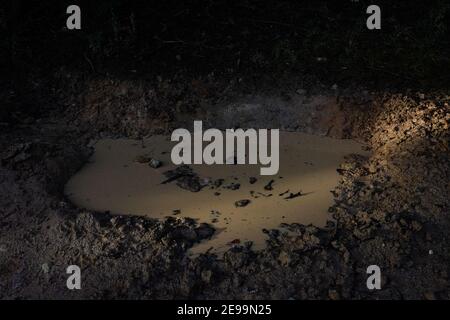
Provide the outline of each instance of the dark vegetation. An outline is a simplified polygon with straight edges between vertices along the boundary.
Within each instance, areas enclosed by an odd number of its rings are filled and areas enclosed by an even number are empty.
[[[1,66],[0,83],[3,89],[0,95],[4,105],[0,113],[1,121],[14,122],[23,115],[11,117],[11,113],[41,114],[60,101],[49,101],[58,89],[67,92],[88,79],[106,79],[139,80],[155,82],[160,78],[186,83],[199,77],[208,77],[230,80],[258,88],[290,85],[294,81],[304,87],[331,86],[335,84],[342,88],[351,86],[390,89],[447,88],[450,80],[450,39],[448,35],[450,18],[450,4],[446,1],[377,1],[382,10],[382,30],[370,30],[366,27],[368,1],[253,1],[198,0],[186,2],[172,0],[166,1],[32,1],[10,0],[0,5],[0,62]],[[76,3],[82,8],[82,30],[66,29],[66,6]],[[35,101],[42,101],[46,108],[38,107]]]
[[[131,76],[135,73],[140,75],[173,74],[182,71],[200,73],[247,74],[302,74],[312,76],[326,83],[352,83],[359,81],[375,85],[440,86],[449,81],[450,53],[449,23],[450,19],[450,3],[443,1],[376,1],[382,10],[382,30],[370,31],[366,28],[366,7],[372,3],[365,1],[254,1],[197,0],[187,2],[171,0],[167,1],[21,1],[11,0],[1,5],[0,28],[6,35],[1,42],[2,60],[13,74],[25,76],[31,71],[45,75],[62,67],[90,73],[119,73]],[[66,29],[66,7],[74,2],[82,7],[82,31],[70,31]]]

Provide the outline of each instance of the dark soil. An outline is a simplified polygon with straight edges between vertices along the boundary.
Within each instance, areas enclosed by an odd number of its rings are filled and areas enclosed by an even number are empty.
[[[14,114],[15,123],[3,122],[0,131],[0,299],[55,298],[198,299],[387,299],[450,299],[449,192],[449,97],[438,92],[425,95],[409,92],[396,94],[364,93],[328,96],[333,103],[319,106],[312,125],[299,126],[297,130],[311,130],[342,138],[352,137],[366,142],[373,153],[369,158],[349,155],[339,168],[343,179],[334,191],[335,203],[330,209],[330,220],[325,229],[297,224],[286,225],[280,230],[267,230],[267,249],[255,252],[249,243],[235,243],[221,258],[208,253],[192,259],[185,253],[194,243],[213,236],[212,226],[174,217],[158,220],[127,216],[115,216],[74,207],[63,196],[64,184],[87,160],[91,152],[90,140],[104,136],[140,137],[146,134],[166,131],[201,114],[204,104],[218,105],[234,93],[229,86],[206,80],[198,81],[188,92],[177,84],[163,81],[150,85],[140,82],[96,79],[84,82],[89,90],[74,86],[71,95],[69,89],[54,92],[59,102],[48,107],[46,115],[22,117],[20,113]],[[65,269],[73,263],[82,268],[82,290],[67,290]],[[372,264],[380,266],[382,273],[382,290],[369,291],[366,286],[366,267]],[[194,111],[188,107],[193,104],[199,107]]]

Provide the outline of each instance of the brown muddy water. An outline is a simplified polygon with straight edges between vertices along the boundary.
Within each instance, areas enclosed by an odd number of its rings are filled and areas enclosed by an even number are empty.
[[[65,188],[66,195],[77,206],[101,212],[108,211],[113,214],[142,215],[154,218],[162,218],[166,216],[188,217],[211,224],[216,228],[216,233],[212,238],[194,246],[191,250],[192,255],[204,252],[212,247],[212,252],[221,253],[233,243],[252,241],[254,250],[264,248],[266,237],[262,229],[279,228],[281,223],[291,223],[312,224],[322,228],[330,217],[328,209],[333,203],[333,196],[331,192],[338,184],[339,176],[336,170],[346,155],[353,153],[364,154],[363,145],[351,140],[341,140],[295,132],[280,132],[280,169],[276,176],[259,176],[260,165],[189,165],[200,177],[211,180],[224,179],[222,186],[218,188],[208,185],[198,192],[193,192],[181,188],[174,183],[160,183],[167,179],[163,173],[175,168],[170,159],[170,154],[173,144],[168,136],[152,136],[143,140],[119,139],[103,139],[96,142],[94,152],[89,162],[75,175],[69,180]],[[156,170],[145,163],[136,162],[136,157],[146,155],[162,161],[163,165]],[[245,207],[236,207],[235,202],[244,199],[251,200]],[[225,188],[232,184],[240,184],[239,189]],[[256,182],[250,184],[250,177],[257,178]],[[270,187],[264,188],[272,180],[274,180]],[[288,198],[299,193],[300,196]]]

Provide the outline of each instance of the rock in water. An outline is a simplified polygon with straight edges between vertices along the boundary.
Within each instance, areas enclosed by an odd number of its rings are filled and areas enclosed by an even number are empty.
[[[267,185],[264,186],[264,189],[269,191],[272,190],[273,190],[273,186],[272,185],[274,182],[274,180],[270,180]]]
[[[238,183],[233,183],[233,182],[223,187],[226,189],[233,190],[238,190],[240,188],[240,184]]]
[[[235,204],[236,207],[244,207],[248,205],[251,201],[247,199],[241,199],[243,200],[236,201]]]
[[[149,166],[156,169],[157,168],[161,167],[162,166],[162,162],[159,160],[155,159],[151,159],[149,162]]]
[[[292,199],[303,195],[301,191],[300,191],[296,193],[292,193],[292,192],[287,196],[283,198],[287,200]]]
[[[216,189],[220,187],[220,185],[221,187],[224,181],[224,179],[218,179],[214,181],[214,186]]]
[[[203,185],[199,181],[198,177],[194,176],[184,176],[177,179],[176,185],[180,187],[181,188],[188,190],[192,192],[198,192],[202,189]]]
[[[197,192],[201,190],[205,185],[198,176],[198,175],[194,173],[192,169],[189,166],[183,165],[174,170],[170,170],[163,173],[167,178],[162,184],[168,183],[176,180],[176,185],[184,189],[188,190],[192,192]]]

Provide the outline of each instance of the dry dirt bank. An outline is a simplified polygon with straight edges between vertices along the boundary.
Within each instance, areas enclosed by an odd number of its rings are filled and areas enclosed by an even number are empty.
[[[183,254],[193,242],[210,236],[210,228],[187,219],[151,220],[139,217],[123,217],[85,211],[74,207],[62,197],[62,187],[67,180],[86,160],[91,151],[88,145],[92,138],[108,135],[138,137],[151,132],[162,132],[207,114],[208,106],[229,106],[228,99],[232,92],[225,87],[215,87],[207,82],[190,84],[191,90],[162,83],[150,88],[135,83],[117,82],[97,82],[90,85],[90,90],[63,100],[65,107],[42,119],[33,118],[16,125],[2,124],[0,143],[1,156],[0,179],[0,298],[190,298],[361,299],[391,298],[396,299],[450,299],[449,198],[449,97],[437,94],[423,96],[419,94],[370,94],[362,91],[355,96],[340,97],[329,93],[314,98],[304,92],[278,95],[274,102],[305,107],[291,117],[300,121],[289,123],[289,129],[341,137],[353,137],[368,142],[373,152],[371,159],[349,156],[341,166],[342,181],[335,191],[336,204],[329,210],[336,220],[323,229],[293,224],[289,235],[270,230],[266,250],[255,252],[244,246],[232,247],[221,260],[209,254],[191,260]],[[366,267],[371,264],[380,265],[383,274],[382,291],[371,292],[366,289]],[[65,267],[77,263],[82,269],[82,290],[67,291]],[[249,97],[242,94],[236,101],[241,103]],[[259,123],[257,119],[250,119],[248,124]]]

